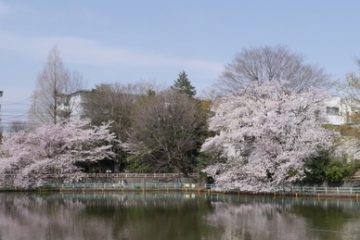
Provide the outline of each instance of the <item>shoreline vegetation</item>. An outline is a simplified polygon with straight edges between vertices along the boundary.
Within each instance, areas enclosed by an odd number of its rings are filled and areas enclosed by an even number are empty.
[[[101,84],[90,90],[83,90],[81,81],[66,68],[56,47],[51,51],[47,62],[38,77],[29,113],[30,125],[7,132],[0,141],[0,186],[16,189],[124,189],[135,190],[200,189],[209,190],[204,183],[215,184],[211,191],[232,192],[235,188],[248,193],[263,193],[294,192],[292,187],[289,191],[287,186],[340,186],[344,180],[356,174],[360,168],[357,153],[360,146],[360,121],[356,121],[356,114],[347,115],[347,123],[351,123],[351,131],[358,139],[347,140],[343,147],[345,133],[328,126],[330,122],[326,120],[329,114],[339,114],[340,109],[328,108],[324,104],[330,96],[328,91],[332,82],[323,71],[315,66],[304,63],[302,58],[285,47],[266,47],[245,49],[237,55],[233,62],[226,66],[213,96],[205,99],[196,96],[196,91],[185,71],[180,72],[173,85],[165,89],[157,89],[147,84]],[[348,192],[319,187],[296,190],[295,193],[340,194]],[[178,172],[179,176],[155,177],[151,180],[144,180],[145,176],[140,173],[163,173]],[[130,179],[114,175],[128,172],[139,173],[136,178]],[[354,75],[350,83],[360,83],[360,76]],[[357,180],[343,187],[360,186]],[[357,193],[357,189],[350,188],[349,194]],[[93,173],[105,173],[102,177],[91,175]],[[198,173],[198,177],[188,178],[192,173]]]

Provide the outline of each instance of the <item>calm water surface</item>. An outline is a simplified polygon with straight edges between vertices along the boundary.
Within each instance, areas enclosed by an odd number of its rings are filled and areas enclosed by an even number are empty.
[[[0,240],[34,239],[38,240],[47,239],[64,239],[109,240],[114,239],[131,240],[144,239],[155,240],[160,239],[169,240],[216,239],[266,240],[317,239],[321,240],[360,239],[360,203],[355,200],[327,200],[238,196],[172,193],[142,193],[54,193],[50,194],[0,193]]]

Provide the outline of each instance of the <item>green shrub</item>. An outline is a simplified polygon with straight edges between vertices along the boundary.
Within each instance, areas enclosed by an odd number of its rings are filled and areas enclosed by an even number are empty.
[[[355,163],[346,163],[345,160],[347,159],[337,159],[333,158],[330,151],[326,150],[319,150],[319,152],[313,155],[307,159],[304,165],[305,169],[304,171],[305,175],[301,182],[307,184],[322,184],[325,180],[329,183],[341,183],[345,178],[353,175],[359,167],[359,165]]]
[[[197,172],[200,172],[208,166],[215,163],[220,162],[222,162],[222,159],[219,159],[219,156],[218,156],[214,153],[200,152],[198,156],[196,158],[197,165],[196,168]]]
[[[305,161],[304,168],[305,168],[304,172],[305,176],[302,180],[302,183],[309,184],[319,184],[323,183],[326,179],[326,175],[325,171],[331,160],[330,156],[330,152],[327,150],[319,150],[318,153],[311,156]]]
[[[345,178],[350,176],[353,175],[358,168],[357,164],[351,163],[345,163],[337,161],[333,161],[327,166],[325,170],[326,180],[330,183],[341,183],[344,179]]]

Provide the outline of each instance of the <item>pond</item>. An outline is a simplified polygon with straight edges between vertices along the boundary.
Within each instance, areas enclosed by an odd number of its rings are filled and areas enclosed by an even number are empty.
[[[279,240],[316,239],[337,240],[360,239],[360,202],[353,200],[320,200],[309,198],[287,198],[263,196],[251,196],[235,195],[187,193],[135,192],[113,192],[55,193],[42,194],[36,193],[8,193],[2,192],[0,196],[0,240],[34,239],[38,240],[47,239],[55,240],[62,239],[110,240],[114,239],[129,240],[145,239],[156,240],[190,240],[204,239]]]

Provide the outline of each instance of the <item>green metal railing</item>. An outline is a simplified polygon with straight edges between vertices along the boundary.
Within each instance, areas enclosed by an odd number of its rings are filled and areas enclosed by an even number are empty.
[[[360,194],[360,187],[307,187],[294,186],[290,187],[278,188],[275,190],[278,192],[291,193],[312,194],[329,194],[333,195],[333,194],[337,195],[346,194],[346,195],[351,194]]]
[[[279,193],[292,193],[296,194],[296,193],[305,195],[308,194],[314,194],[335,195],[353,195],[359,194],[360,196],[360,187],[320,187],[300,186],[286,186],[282,187],[279,187],[275,188],[270,192]],[[205,184],[205,188],[208,189],[220,189],[221,191],[221,186],[214,184]],[[241,192],[241,189],[237,190],[235,190]]]
[[[197,188],[198,186],[193,183],[195,178],[197,177],[197,174],[192,174],[185,176],[180,173],[84,173],[77,176],[78,182],[63,182],[67,179],[71,179],[72,176],[69,176],[65,174],[48,174],[43,176],[43,182],[40,189],[115,189],[158,189],[186,189]],[[14,180],[17,175],[9,174],[0,174],[0,190],[21,190],[13,186]]]
[[[179,183],[175,182],[163,183],[153,182],[131,183],[126,183],[122,182],[116,183],[98,183],[44,183],[41,188],[48,189],[72,190],[83,190],[87,189],[100,190],[142,190],[140,189],[147,190],[155,190],[186,189],[194,189],[198,187],[198,185],[191,183]]]

